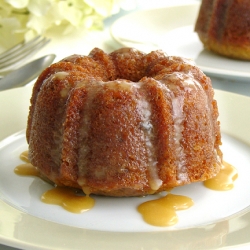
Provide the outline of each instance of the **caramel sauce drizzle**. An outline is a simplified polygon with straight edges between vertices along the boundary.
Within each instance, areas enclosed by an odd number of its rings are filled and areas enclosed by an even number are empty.
[[[139,205],[137,209],[142,216],[145,222],[151,225],[161,227],[172,226],[178,222],[178,217],[176,211],[190,208],[194,203],[192,199],[188,197],[180,195],[171,194],[169,189],[168,194],[161,198],[145,202]],[[88,193],[84,196],[81,191],[72,188],[55,186],[53,189],[47,191],[42,195],[41,199],[44,203],[58,205],[73,213],[80,213],[88,211],[94,207],[95,201]],[[219,191],[231,190],[234,186],[234,182],[238,176],[237,170],[231,165],[223,161],[223,165],[219,173],[213,178],[205,181],[204,184],[207,188]],[[15,173],[22,176],[36,176],[43,179],[38,169],[29,162],[27,150],[20,155],[20,159],[27,163],[18,165],[14,170]]]
[[[77,190],[72,188],[56,186],[52,189],[45,192],[41,197],[41,199],[44,203],[58,205],[69,211],[73,213],[80,213],[85,212],[89,210],[94,207],[95,200],[88,195],[84,196]],[[18,165],[14,170],[17,175],[26,176],[34,176],[42,178],[44,180],[46,180],[40,173],[38,169],[31,164],[28,158],[28,151],[24,151],[20,156],[20,159],[26,163]]]
[[[25,162],[28,163],[30,163],[28,156],[28,150],[25,151],[20,154],[20,159]]]
[[[44,203],[53,204],[61,206],[65,209],[73,213],[80,213],[85,212],[89,210],[94,207],[95,201],[95,200],[88,195],[85,196],[79,195],[79,190],[76,190],[72,188],[62,187],[57,186],[57,187],[47,191],[42,195],[41,199]]]
[[[14,170],[14,171],[17,175],[30,176],[35,176],[40,177],[40,173],[38,169],[31,164],[28,158],[28,151],[25,151],[20,154],[20,159],[26,163],[18,165]]]
[[[177,210],[182,210],[187,209],[193,205],[194,203],[192,199],[188,197],[179,195],[175,195],[170,193],[163,197],[158,199],[145,202],[138,206],[138,211],[142,214],[144,221],[151,225],[158,226],[162,227],[171,226],[177,223],[178,221],[178,217],[176,213]]]
[[[23,163],[25,164],[21,164],[17,166],[14,170],[14,171],[17,175],[28,176],[35,176],[40,177],[40,173],[39,170],[30,163]]]
[[[234,181],[238,178],[238,171],[230,164],[224,161],[223,162],[220,172],[213,178],[207,180],[203,182],[205,186],[206,187],[213,190],[221,191],[225,191],[233,189],[234,185]]]

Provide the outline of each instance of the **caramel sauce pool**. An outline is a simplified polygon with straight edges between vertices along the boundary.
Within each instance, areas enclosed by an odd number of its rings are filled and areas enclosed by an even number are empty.
[[[94,207],[95,201],[89,195],[83,196],[80,191],[72,188],[62,187],[57,186],[52,189],[45,192],[41,197],[41,199],[44,203],[57,205],[61,206],[68,211],[75,213],[80,213],[85,212],[89,210]],[[45,179],[41,175],[38,169],[32,165],[29,161],[28,156],[28,151],[24,151],[20,156],[20,159],[26,162],[26,163],[18,165],[14,170],[15,173],[22,176],[36,176]]]
[[[20,159],[25,162],[28,163],[30,163],[28,156],[28,150],[23,152],[20,154]]]
[[[178,221],[178,217],[176,213],[177,210],[182,210],[187,209],[193,205],[194,203],[192,199],[188,197],[179,195],[175,195],[170,193],[163,197],[158,199],[145,202],[138,206],[138,211],[142,214],[144,221],[151,225],[164,227],[167,226],[171,226],[177,223]]]
[[[231,165],[228,163],[224,161],[223,160],[223,164],[219,173],[213,178],[204,181],[204,184],[207,188],[219,191],[225,191],[233,189],[234,185],[234,181],[238,178],[238,173],[236,169]]]
[[[89,210],[94,207],[95,201],[95,200],[88,195],[85,196],[79,195],[79,190],[76,190],[71,188],[63,187],[57,187],[59,186],[47,191],[42,195],[41,199],[44,203],[53,204],[61,206],[65,209],[73,213],[81,213]]]
[[[34,167],[31,163],[23,163],[25,164],[21,164],[17,166],[14,170],[14,171],[17,175],[30,176],[35,176],[40,177],[40,173],[38,169]]]
[[[137,209],[142,216],[145,222],[151,225],[161,227],[172,226],[178,222],[178,217],[176,211],[190,208],[194,203],[192,199],[186,196],[171,194],[169,190],[167,195],[158,199],[148,201],[139,205]],[[61,206],[68,211],[75,213],[80,213],[85,212],[93,208],[95,203],[94,199],[88,195],[82,195],[81,191],[72,188],[56,186],[52,189],[47,191],[42,195],[41,200],[45,203],[57,205]],[[217,176],[204,182],[205,187],[219,191],[224,191],[232,189],[234,186],[234,182],[238,176],[237,170],[231,165],[225,162],[224,161],[221,169]],[[24,176],[36,176],[42,178],[38,169],[31,164],[28,159],[28,151],[25,151],[20,155],[20,159],[27,163],[18,165],[14,170],[16,174]]]

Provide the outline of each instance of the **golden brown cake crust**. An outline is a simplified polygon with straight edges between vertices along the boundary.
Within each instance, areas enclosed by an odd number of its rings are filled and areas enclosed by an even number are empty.
[[[246,60],[250,60],[250,4],[249,0],[203,0],[201,4],[200,11],[196,23],[195,30],[198,34],[200,39],[204,45],[206,49],[213,51],[224,56]]]
[[[210,79],[188,60],[178,57],[168,57],[161,51],[156,51],[146,54],[131,48],[124,48],[108,54],[96,48],[91,51],[89,56],[72,55],[50,66],[40,76],[34,86],[27,128],[27,140],[29,144],[29,156],[32,164],[38,167],[43,174],[58,185],[64,185],[83,189],[95,194],[114,196],[139,196],[159,192],[173,187],[207,179],[216,175],[219,171],[222,158],[222,154],[220,150],[221,139],[218,119],[218,111]]]

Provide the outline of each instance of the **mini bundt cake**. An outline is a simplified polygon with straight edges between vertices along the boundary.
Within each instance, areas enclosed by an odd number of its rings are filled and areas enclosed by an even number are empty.
[[[220,150],[221,138],[217,104],[213,98],[214,94],[210,79],[188,60],[178,57],[166,56],[162,51],[156,51],[146,54],[131,48],[124,48],[107,54],[95,47],[88,56],[72,55],[52,65],[43,71],[34,85],[27,127],[27,139],[29,146],[29,156],[31,163],[39,169],[42,174],[58,185],[80,188],[86,193],[90,193],[110,196],[139,196],[155,193],[174,187],[214,177],[219,172],[223,155]]]
[[[201,4],[200,11],[196,23],[195,30],[197,33],[205,48],[212,51],[224,56],[246,60],[250,60],[250,0],[203,0]]]

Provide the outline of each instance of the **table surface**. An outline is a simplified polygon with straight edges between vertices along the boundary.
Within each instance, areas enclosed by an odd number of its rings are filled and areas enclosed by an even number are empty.
[[[81,37],[83,46],[79,50],[79,54],[85,54],[89,52],[93,47],[97,47],[101,48],[106,51],[111,51],[117,49],[121,46],[112,39],[109,32],[109,28],[112,23],[117,19],[122,16],[129,13],[125,11],[121,11],[120,13],[105,20],[105,26],[104,30],[100,31],[91,32],[84,35],[84,37]],[[250,83],[241,81],[224,79],[219,78],[215,77],[211,77],[212,83],[214,88],[242,95],[250,96]],[[138,7],[135,11],[139,9],[152,8],[158,6],[166,5],[166,1],[156,0],[154,1],[144,0],[142,5],[142,1],[138,0]],[[58,52],[63,57],[63,53],[59,52],[58,47],[56,50],[56,46],[57,40],[54,45],[52,40],[52,44],[49,49],[46,49],[46,52],[56,53]],[[0,244],[0,250],[13,250],[17,248],[11,247]],[[168,3],[172,3],[183,2],[183,0],[169,0]],[[35,57],[41,56],[45,53],[42,49]],[[71,52],[67,51],[67,56]],[[72,39],[77,39],[77,37],[73,37]],[[61,59],[60,57],[55,60]],[[154,5],[151,3],[154,2]]]

